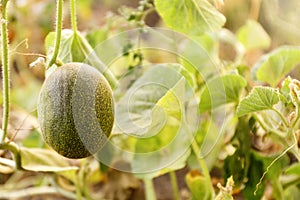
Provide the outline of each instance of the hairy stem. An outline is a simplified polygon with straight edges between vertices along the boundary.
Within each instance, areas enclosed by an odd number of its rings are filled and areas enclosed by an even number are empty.
[[[75,35],[77,31],[77,21],[76,6],[76,0],[70,0],[71,14],[71,20],[72,28]]]
[[[56,33],[55,42],[55,46],[52,58],[51,59],[48,66],[49,67],[55,63],[59,52],[61,37],[62,27],[63,21],[62,23],[63,9],[63,0],[57,0],[57,5],[56,22]]]
[[[2,46],[2,66],[3,86],[3,113],[2,126],[2,130],[0,133],[0,144],[4,142],[6,137],[8,124],[9,114],[10,99],[9,82],[9,61],[8,50],[9,46],[8,41],[7,14],[7,4],[8,0],[3,0],[2,3],[2,13],[1,26]]]

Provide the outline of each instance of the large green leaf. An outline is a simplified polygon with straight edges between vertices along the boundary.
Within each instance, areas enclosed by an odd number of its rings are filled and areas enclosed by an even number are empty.
[[[238,75],[233,74],[229,74],[224,76],[215,78],[209,81],[208,82],[202,91],[201,96],[200,105],[199,103],[200,112],[204,112],[212,109],[227,103],[236,102],[238,102],[241,91],[247,84],[247,83],[244,78]]]
[[[210,77],[218,73],[218,69],[220,61],[219,58],[219,46],[217,40],[216,34],[204,34],[200,36],[193,38],[195,40],[186,40],[180,45],[180,49],[179,53],[181,60],[182,65],[186,67],[191,73],[198,77],[195,79],[199,82],[205,80]]]
[[[219,29],[224,25],[225,21],[225,17],[213,6],[206,0],[155,0],[155,5],[156,9],[167,25],[174,30],[185,33],[189,35],[200,35],[208,31],[215,31]]]
[[[164,97],[181,79],[182,75],[175,70],[172,69],[172,65],[156,65],[158,66],[153,66],[147,71],[135,82],[121,99],[116,104],[116,120],[114,132],[119,132],[137,136],[142,136],[146,134],[154,128],[159,131],[164,125],[166,119],[163,111],[157,105],[160,99]],[[152,112],[160,113],[153,118],[152,117]]]
[[[177,64],[152,65],[130,88],[122,98],[116,103],[116,118],[113,141],[118,148],[122,148],[122,152],[116,148],[115,153],[121,153],[122,159],[128,160],[131,164],[131,172],[139,173],[141,177],[151,178],[185,166],[185,162],[190,153],[189,147],[192,137],[187,134],[187,129],[191,129],[193,122],[189,122],[189,126],[184,126],[185,120],[185,107],[186,99],[190,97],[191,90],[186,79],[178,68]]]
[[[183,118],[185,87],[185,80],[183,77],[179,82],[162,97],[157,103],[152,112],[152,124],[160,123],[163,125],[160,130],[154,129],[150,126],[151,137],[143,138],[137,138],[137,141],[135,145],[135,155],[132,164],[133,170],[151,172],[151,176],[153,177],[184,167],[188,154],[184,153],[189,150],[189,136],[183,127]],[[150,175],[147,174],[148,178]]]
[[[258,49],[264,49],[269,48],[270,44],[271,44],[271,40],[269,36],[263,28],[258,22],[252,20],[248,20],[245,25],[240,28],[237,32],[237,36],[238,40],[242,43],[247,50]]]
[[[267,83],[274,87],[279,84],[282,79],[297,66],[300,62],[300,49],[299,47],[289,46],[284,46],[277,49],[266,55],[255,65],[253,69],[257,79],[260,81],[266,82]]]
[[[280,95],[278,91],[274,88],[258,86],[258,87],[253,88],[253,89],[249,95],[242,100],[238,106],[237,111],[237,116],[240,117],[247,114],[254,112],[265,110],[272,109],[274,105],[278,103],[280,99]]]

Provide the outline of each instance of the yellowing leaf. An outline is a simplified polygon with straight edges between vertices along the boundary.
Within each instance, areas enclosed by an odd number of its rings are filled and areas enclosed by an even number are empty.
[[[22,167],[27,170],[31,171],[48,172],[57,172],[73,170],[78,170],[78,167],[74,166],[72,166],[68,163],[68,159],[65,158],[59,155],[55,152],[49,150],[36,148],[27,148],[23,147],[20,149],[21,155],[21,159]]]

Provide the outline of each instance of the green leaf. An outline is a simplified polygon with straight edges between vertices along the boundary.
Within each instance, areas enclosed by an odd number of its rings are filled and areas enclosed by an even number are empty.
[[[71,52],[71,48],[73,41],[73,31],[68,29],[63,29],[65,30],[62,30],[61,42],[59,54],[57,59],[65,63],[71,62],[72,61]],[[45,45],[48,58],[49,57],[51,57],[53,53],[55,37],[55,32],[52,32],[47,35],[45,41]]]
[[[269,36],[263,28],[259,23],[253,20],[248,20],[245,25],[240,28],[237,32],[237,36],[238,40],[242,43],[247,50],[260,49],[264,49],[269,48],[270,44],[271,44],[271,40]]]
[[[199,103],[200,112],[204,112],[218,107],[224,104],[234,102],[238,102],[240,94],[242,90],[247,84],[246,80],[242,77],[238,75],[232,74],[228,74],[230,75],[227,75],[215,78],[209,81],[208,82],[202,91],[201,96],[200,105]]]
[[[210,170],[212,169],[219,158],[220,152],[221,152],[224,145],[224,139],[225,135],[221,133],[221,129],[227,129],[228,125],[224,125],[228,123],[223,121],[221,124],[219,121],[221,115],[216,113],[212,113],[214,114],[210,116],[210,119],[202,120],[201,121],[195,134],[195,139],[197,143],[200,148],[201,154],[204,158],[208,169]],[[195,153],[192,153],[188,160],[188,166],[191,168],[199,168],[199,161]],[[232,120],[229,116],[226,120]],[[218,138],[217,140],[215,139]]]
[[[288,103],[292,103],[292,101],[290,93],[290,89],[289,85],[292,83],[292,79],[289,75],[287,78],[283,80],[281,86],[280,91],[281,95],[282,93],[283,99],[281,99],[283,102]]]
[[[221,28],[224,24],[226,20],[224,16],[213,6],[206,0],[155,0],[155,5],[156,9],[166,24],[171,28],[176,31],[182,32],[191,35],[200,35],[206,32],[215,31]]]
[[[300,193],[299,186],[298,186],[295,184],[291,186],[284,190],[284,194],[283,199],[288,199],[293,200],[300,199]]]
[[[116,105],[116,120],[113,132],[123,134],[114,137],[114,141],[118,142],[118,147],[123,148],[124,150],[132,152],[131,159],[131,164],[132,172],[139,173],[141,177],[152,178],[168,172],[185,167],[185,162],[190,153],[190,141],[191,139],[187,133],[186,127],[182,125],[184,121],[185,105],[186,98],[189,97],[190,89],[184,76],[182,76],[177,64],[152,65],[137,81],[133,83],[131,87]]]
[[[154,65],[140,77],[130,88],[126,93],[120,100],[116,105],[116,125],[114,130],[117,132],[125,133],[130,135],[141,136],[145,134],[150,130],[151,122],[156,119],[152,118],[152,113],[156,108],[155,112],[160,113],[157,117],[161,123],[155,125],[157,130],[161,128],[164,124],[166,119],[164,119],[160,109],[157,106],[159,100],[165,96],[181,79],[182,75],[176,71],[172,69],[172,65]]]
[[[208,80],[206,79],[218,73],[218,63],[220,63],[219,56],[219,47],[216,35],[212,34],[203,34],[202,36],[192,38],[195,40],[188,40],[182,44],[179,52],[182,65],[193,74],[197,76],[197,81],[202,81],[201,79]]]
[[[247,182],[245,183],[245,187],[242,192],[245,197],[247,197],[247,199],[252,200],[260,199],[263,197],[266,186],[266,181],[263,181],[257,191],[256,190],[256,185],[260,179],[263,175],[264,171],[264,166],[262,162],[262,161],[256,159],[254,155],[252,154],[251,153],[250,159],[250,163],[248,172],[247,177]],[[254,193],[256,191],[256,192],[255,196]]]
[[[209,183],[207,183],[205,177],[197,171],[192,171],[188,173],[185,178],[186,180],[186,182],[192,194],[192,200],[198,200],[196,199],[207,200],[211,200],[212,198],[212,191],[210,191]]]
[[[62,29],[62,36],[59,54],[58,56],[58,60],[62,61],[63,63],[76,62],[84,62],[88,57],[92,50],[86,40],[86,39],[81,36],[79,32],[78,31],[75,35],[73,31],[68,29],[64,29],[63,31]],[[48,56],[52,55],[52,50],[54,46],[54,42],[55,34],[56,33],[52,32],[47,35],[47,36],[45,40],[46,52],[47,50]]]
[[[98,29],[93,31],[92,31],[88,33],[86,37],[87,37],[88,42],[90,43],[93,48],[97,48],[95,47],[104,41],[104,40],[108,38],[108,30],[104,29]]]
[[[153,171],[148,177],[151,175],[153,177],[175,170],[179,169],[185,166],[185,162],[189,154],[189,138],[184,130],[181,126],[183,122],[183,110],[185,90],[185,82],[183,77],[179,82],[158,101],[152,112],[152,120],[147,138],[138,138],[135,147],[135,155],[132,164],[133,170],[144,171],[146,172]],[[153,125],[159,124],[160,129]],[[148,154],[147,156],[141,154],[141,153]],[[149,132],[151,133],[149,138]]]
[[[89,51],[84,47],[84,43],[83,42],[78,35],[73,35],[73,40],[71,46],[71,54],[72,62],[84,62],[86,59],[88,55]]]
[[[133,172],[137,172],[134,170],[139,170],[139,172],[144,172],[142,173],[135,173],[136,177],[141,179],[146,178],[155,178],[171,172],[171,171],[175,171],[183,168],[186,166],[186,162],[191,152],[189,148],[187,151],[185,151],[181,152],[180,156],[175,153],[169,155],[172,157],[168,157],[168,155],[153,155],[150,159],[146,157],[139,156],[134,158],[133,161]],[[179,145],[176,152],[180,149]]]
[[[236,146],[236,150],[233,155],[227,156],[225,160],[224,161],[224,174],[226,178],[233,176],[234,184],[235,182],[235,187],[239,187],[243,185],[247,179],[247,175],[248,173],[249,167],[251,164],[250,159],[251,145],[251,141],[250,130],[248,124],[249,120],[248,119],[244,117],[245,118],[239,118],[239,119],[235,133],[234,138],[238,139],[236,140],[238,141],[233,141],[237,147]]]
[[[278,90],[269,87],[265,87],[257,86],[259,87],[254,87],[253,89],[248,96],[243,99],[238,106],[237,111],[237,116],[240,117],[253,112],[257,112],[259,111],[272,109],[274,105],[278,103],[280,99],[280,96]]]
[[[73,170],[78,170],[78,167],[74,166],[72,166],[68,163],[68,159],[58,155],[57,153],[49,150],[37,148],[27,148],[23,147],[20,149],[21,155],[21,159],[22,167],[27,170],[31,171],[42,172],[57,172]]]
[[[297,66],[300,62],[300,49],[299,47],[289,46],[283,46],[262,57],[262,59],[255,65],[253,69],[256,76],[257,80],[265,82],[269,84],[273,87],[274,87],[279,84],[282,79]]]
[[[94,67],[103,74],[113,88],[117,83],[115,76],[108,69],[99,58],[94,50],[85,38],[78,32],[74,33],[73,31],[65,28],[62,32],[62,37],[61,41],[60,50],[57,59],[63,63],[76,62],[81,62],[86,63]],[[50,58],[53,53],[55,33],[52,32],[48,34],[45,40],[45,44],[48,58],[49,56]],[[54,66],[47,69],[46,75],[48,76],[57,66]]]

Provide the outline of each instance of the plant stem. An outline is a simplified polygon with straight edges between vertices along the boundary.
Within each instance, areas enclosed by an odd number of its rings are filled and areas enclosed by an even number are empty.
[[[295,128],[297,124],[298,120],[299,122],[300,117],[300,113],[299,106],[300,108],[300,103],[295,105],[296,117],[293,122],[291,126],[293,128]]]
[[[81,181],[81,189],[83,197],[84,197],[88,200],[92,200],[93,198],[91,196],[91,192],[89,191],[89,187],[87,178],[87,174],[89,170],[88,170],[91,160],[87,159],[88,160],[85,160],[82,166],[79,171],[79,174],[78,174],[80,178],[79,179],[80,183]]]
[[[8,41],[7,14],[7,4],[8,0],[3,0],[2,3],[2,14],[1,25],[2,45],[2,61],[3,91],[3,113],[2,126],[2,130],[0,133],[0,144],[4,142],[6,137],[8,124],[9,114],[9,109],[10,103],[9,105],[10,100],[9,81],[9,61],[8,50],[9,46]]]
[[[266,124],[257,114],[253,114],[253,116],[255,119],[266,132],[269,132],[274,134],[282,138],[284,138],[289,134],[280,131],[278,130],[273,129]]]
[[[289,127],[289,124],[286,119],[283,115],[281,115],[283,114],[276,109],[274,108],[271,110],[275,111],[282,121],[286,127]]]
[[[300,161],[300,154],[298,144],[298,140],[295,133],[292,133],[293,141],[295,143],[291,144],[293,145],[293,149],[292,147],[291,151],[294,155],[298,161],[299,163]]]
[[[75,35],[77,32],[77,21],[76,6],[76,0],[70,0],[71,14],[71,20],[72,28]]]
[[[12,152],[14,156],[15,164],[15,168],[19,170],[22,169],[21,160],[21,154],[19,148],[15,143],[11,142],[9,143],[4,143],[0,144],[0,149],[8,150]]]
[[[118,84],[118,82],[114,75],[110,72],[95,53],[94,49],[92,48],[91,48],[90,44],[86,42],[86,39],[81,36],[77,31],[78,31],[77,26],[77,19],[76,4],[76,0],[70,0],[71,14],[71,22],[74,36],[74,40],[78,39],[83,42],[82,46],[85,50],[88,55],[86,55],[87,60],[89,63],[90,64],[99,70],[105,77],[113,88],[115,88]]]
[[[211,188],[212,196],[214,196],[214,190],[213,188],[211,179],[210,174],[205,161],[203,157],[200,154],[200,149],[195,139],[194,139],[192,143],[192,148],[197,158],[199,164],[202,170],[202,172],[206,180],[207,184],[209,184],[210,190]]]
[[[55,43],[55,47],[52,58],[51,59],[48,66],[49,67],[55,63],[59,52],[61,37],[62,27],[63,21],[62,23],[63,9],[63,0],[57,0],[57,5],[56,22],[56,32]]]
[[[173,194],[174,200],[179,200],[181,199],[180,196],[178,187],[176,173],[173,171],[171,171],[170,174],[171,183],[173,191]]]
[[[201,155],[201,151],[198,145],[194,136],[190,131],[186,123],[185,122],[185,127],[188,133],[192,140],[191,146],[192,144],[192,150],[193,150],[195,154],[199,164],[202,170],[202,172],[206,181],[206,182],[209,186],[211,193],[212,198],[214,198],[215,194],[211,179],[210,174],[205,161],[203,157]]]
[[[145,186],[145,194],[146,200],[156,200],[156,196],[154,187],[153,182],[151,178],[145,178],[143,179]]]
[[[88,42],[81,35],[82,34],[77,34],[75,35],[79,38],[82,37],[80,40],[82,41],[82,46],[85,50],[85,52],[87,52],[86,58],[88,63],[93,66],[97,69],[103,74],[110,84],[112,88],[116,88],[118,85],[119,84],[118,81],[114,75],[109,69],[100,59]]]
[[[75,177],[76,194],[76,199],[78,200],[82,200],[82,194],[81,187],[82,189],[81,185],[82,187],[81,182],[81,174],[79,174],[79,175]]]

